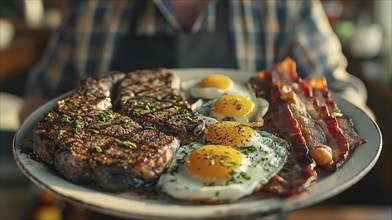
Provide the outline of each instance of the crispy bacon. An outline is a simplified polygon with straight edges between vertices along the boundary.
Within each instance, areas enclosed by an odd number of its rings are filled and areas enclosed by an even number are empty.
[[[358,146],[362,144],[366,143],[366,139],[358,135],[355,130],[351,119],[348,118],[343,115],[335,102],[331,98],[330,92],[328,91],[327,84],[325,78],[308,78],[304,80],[313,87],[314,95],[319,102],[327,108],[327,109],[331,116],[336,119],[338,129],[342,134],[347,142],[349,150],[352,150]]]
[[[325,101],[324,95],[328,96],[325,82],[313,81],[320,89],[315,91],[314,86],[300,78],[296,72],[295,62],[289,58],[287,58],[283,61],[275,65],[271,74],[274,80],[282,80],[285,84],[289,85],[298,96],[317,125],[321,128],[323,133],[328,141],[328,144],[323,145],[309,145],[311,150],[318,150],[320,147],[329,151],[331,155],[331,161],[321,159],[319,162],[317,153],[311,154],[314,159],[316,159],[317,164],[328,170],[334,170],[344,162],[349,152],[348,142],[341,129],[339,129],[338,119],[331,115],[330,111],[326,105],[326,102],[336,107],[336,103],[329,99]],[[319,96],[315,98],[314,93],[319,94]]]
[[[263,73],[260,73],[258,77],[251,79],[250,84],[256,94],[268,94],[268,99],[270,102],[270,106],[269,110],[265,116],[265,125],[262,127],[267,131],[277,134],[287,140],[291,145],[291,152],[288,157],[288,160],[283,169],[264,186],[264,190],[282,195],[287,196],[301,192],[306,189],[316,180],[317,174],[314,169],[314,161],[309,156],[308,148],[298,121],[294,116],[293,110],[287,102],[281,96],[281,85],[270,82],[271,79]]]
[[[283,61],[274,65],[270,74],[262,70],[257,76],[250,79],[249,83],[250,87],[257,96],[265,98],[270,102],[270,106],[269,110],[265,116],[265,121],[264,130],[277,134],[291,143],[292,151],[288,159],[286,166],[274,177],[270,181],[264,188],[267,191],[283,195],[291,195],[302,191],[311,185],[316,179],[317,175],[314,166],[316,161],[318,167],[332,171],[343,164],[348,155],[350,150],[367,141],[355,132],[352,122],[347,118],[338,110],[337,105],[331,98],[324,78],[319,79],[309,78],[303,81],[296,72],[295,62],[288,58]]]

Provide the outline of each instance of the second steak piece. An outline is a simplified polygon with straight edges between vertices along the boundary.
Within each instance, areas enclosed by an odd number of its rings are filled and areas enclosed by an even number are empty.
[[[204,122],[193,113],[187,101],[182,97],[177,89],[178,83],[177,77],[166,69],[159,69],[157,70],[141,70],[127,73],[125,77],[120,83],[118,89],[119,91],[118,98],[115,104],[119,113],[128,116],[146,128],[155,128],[167,134],[178,137],[182,143],[187,143],[197,138],[205,128]]]

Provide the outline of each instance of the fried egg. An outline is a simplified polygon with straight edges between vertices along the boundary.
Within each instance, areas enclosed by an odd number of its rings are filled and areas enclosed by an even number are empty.
[[[195,103],[193,106],[194,111],[200,115],[210,117],[216,119],[220,121],[224,120],[235,121],[243,123],[258,123],[260,127],[263,123],[263,117],[268,110],[269,104],[266,100],[261,98],[257,98],[253,96],[247,96],[236,94],[227,94],[215,99],[205,102],[201,100]]]
[[[184,81],[181,86],[182,90],[189,94],[192,98],[212,99],[217,98],[225,94],[233,94],[233,93],[245,95],[250,95],[249,89],[247,89],[244,85],[236,83],[230,78],[224,75],[208,75],[201,79],[195,79]]]
[[[251,128],[243,125],[237,122],[233,122],[221,121],[223,122],[210,123],[207,128],[202,140],[183,146],[178,150],[169,164],[166,170],[160,177],[158,181],[158,185],[161,191],[174,198],[182,200],[204,202],[217,202],[234,201],[251,194],[267,183],[272,176],[276,175],[285,163],[288,154],[287,143],[283,140],[266,132],[257,132]]]

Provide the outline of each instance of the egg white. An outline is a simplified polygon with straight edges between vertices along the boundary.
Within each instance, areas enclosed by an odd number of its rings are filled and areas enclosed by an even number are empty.
[[[161,191],[174,198],[182,200],[197,201],[234,201],[251,194],[269,181],[270,178],[278,173],[286,162],[288,151],[287,143],[283,140],[266,132],[256,132],[246,144],[235,148],[243,154],[243,158],[240,166],[235,169],[236,174],[232,175],[227,179],[218,181],[204,180],[191,174],[184,166],[187,156],[195,149],[204,145],[204,143],[197,142],[182,146],[176,153],[168,166],[166,171],[159,177],[158,184]]]
[[[213,87],[201,87],[197,84],[200,82],[200,79],[191,79],[181,83],[181,89],[187,94],[193,98],[212,99],[214,99],[226,94],[240,94],[246,96],[251,96],[251,92],[250,91],[245,85],[238,83],[234,82],[234,84],[232,88],[227,90],[223,90]]]

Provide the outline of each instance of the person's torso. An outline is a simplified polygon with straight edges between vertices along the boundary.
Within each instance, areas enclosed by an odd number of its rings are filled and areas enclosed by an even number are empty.
[[[190,30],[186,30],[186,28],[180,28],[175,30],[171,33],[165,33],[153,35],[144,35],[137,32],[141,19],[146,11],[146,2],[139,0],[134,8],[129,29],[129,33],[121,39],[119,43],[110,67],[113,70],[120,70],[125,72],[140,69],[147,69],[163,67],[170,68],[194,68],[198,67],[233,68],[237,68],[235,53],[234,44],[228,29],[229,26],[228,7],[227,1],[218,1],[216,7],[217,20],[215,30],[201,30],[194,33]]]

